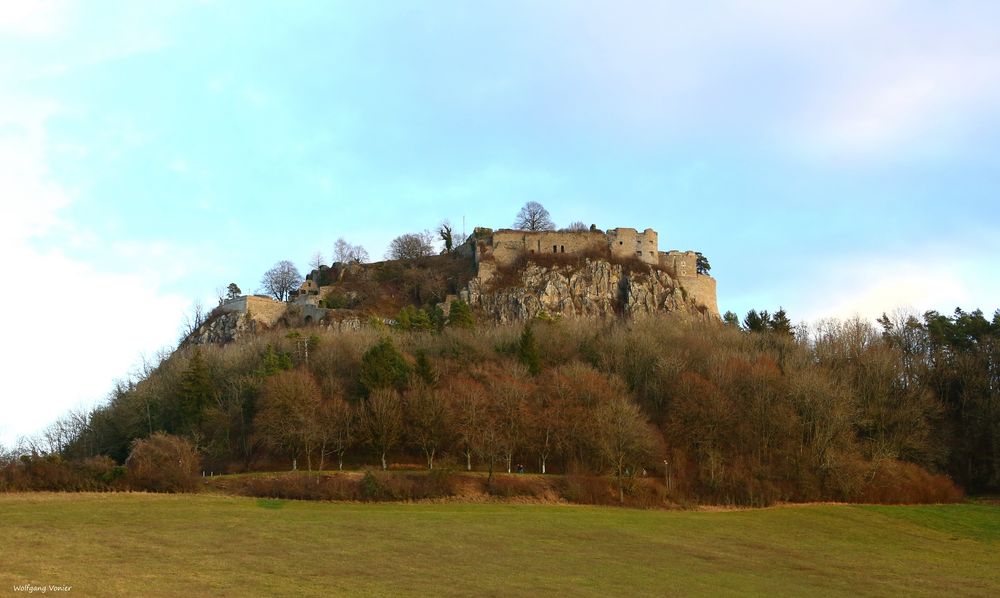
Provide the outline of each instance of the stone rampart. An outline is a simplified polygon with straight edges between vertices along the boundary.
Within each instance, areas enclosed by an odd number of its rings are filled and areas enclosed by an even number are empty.
[[[268,326],[273,326],[285,313],[288,307],[285,303],[266,297],[253,295],[240,297],[224,302],[219,308],[226,313],[250,313],[253,320],[260,322]]]

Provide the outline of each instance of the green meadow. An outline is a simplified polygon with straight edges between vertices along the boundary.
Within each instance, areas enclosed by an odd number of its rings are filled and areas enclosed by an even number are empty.
[[[0,494],[0,587],[8,593],[21,584],[73,586],[70,595],[219,596],[273,595],[574,596],[764,595],[811,596],[1000,596],[1000,507],[992,505],[904,506],[809,505],[733,511],[656,511],[540,504],[366,504],[284,501],[215,495],[88,494]]]

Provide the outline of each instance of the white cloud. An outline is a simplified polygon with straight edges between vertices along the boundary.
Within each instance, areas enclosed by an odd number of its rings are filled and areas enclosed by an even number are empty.
[[[1000,272],[991,256],[996,254],[995,250],[978,251],[974,248],[953,246],[933,248],[929,247],[904,255],[846,255],[836,261],[820,265],[809,271],[808,280],[798,279],[795,283],[797,291],[808,288],[805,294],[801,294],[795,310],[802,320],[813,321],[824,318],[847,318],[857,315],[871,319],[901,308],[921,312],[933,309],[949,314],[956,306],[971,310],[979,308],[989,312],[999,306],[972,304],[979,298],[1000,296]]]
[[[142,351],[148,355],[176,340],[178,322],[189,302],[179,296],[161,293],[164,268],[137,265],[119,273],[102,271],[58,248],[101,243],[91,232],[79,230],[61,217],[61,211],[72,202],[72,195],[49,179],[45,121],[59,109],[51,104],[0,98],[0,187],[4,190],[0,203],[0,255],[4,255],[4,274],[0,281],[0,313],[4,314],[6,341],[0,344],[0,363],[5,364],[0,403],[4,419],[0,424],[0,443],[10,445],[17,435],[31,434],[75,406],[90,403],[105,396],[115,378],[125,376]],[[143,255],[168,264],[184,258],[169,247],[155,243],[118,245],[121,255]],[[167,275],[179,276],[175,266]],[[134,260],[136,265],[149,260]]]
[[[49,35],[61,29],[64,23],[66,9],[71,4],[65,1],[59,2],[52,0],[12,0],[4,3],[0,13],[0,32],[29,36],[36,36]]]

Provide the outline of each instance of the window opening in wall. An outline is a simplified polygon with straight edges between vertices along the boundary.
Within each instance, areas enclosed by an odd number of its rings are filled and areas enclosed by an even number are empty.
[[[564,247],[565,246],[560,246],[560,253],[564,253],[565,252]]]
[[[557,246],[555,245],[553,245],[553,253],[557,253]]]
[[[641,251],[637,251],[636,254],[641,257],[642,256],[642,252]]]
[[[623,241],[619,241],[619,245],[623,245]]]

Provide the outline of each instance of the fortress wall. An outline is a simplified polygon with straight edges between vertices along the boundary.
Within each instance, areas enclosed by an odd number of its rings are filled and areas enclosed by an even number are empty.
[[[617,258],[637,258],[643,262],[655,265],[659,265],[658,235],[653,229],[647,228],[642,233],[630,228],[617,228],[607,231],[607,238],[612,255]]]
[[[720,316],[717,304],[717,284],[715,279],[709,276],[703,275],[697,275],[681,278],[679,280],[680,284],[686,292],[688,297],[698,304],[705,306],[714,317],[719,318]]]
[[[677,277],[697,276],[697,257],[696,253],[691,251],[683,252],[672,250],[670,252],[659,252],[659,264],[672,270]]]
[[[253,296],[249,296],[245,298],[246,300],[246,306],[244,310],[250,312],[254,320],[261,322],[269,326],[273,326],[285,313],[287,306],[285,303],[269,298]]]
[[[528,231],[502,230],[493,232],[492,241],[492,256],[497,266],[506,266],[512,264],[524,253],[544,254],[548,253],[563,254],[577,254],[592,251],[601,251],[607,244],[607,237],[599,231],[566,232],[544,231],[533,232]],[[483,258],[490,254],[483,251]]]

